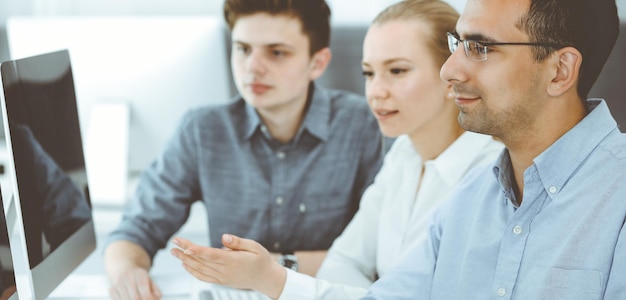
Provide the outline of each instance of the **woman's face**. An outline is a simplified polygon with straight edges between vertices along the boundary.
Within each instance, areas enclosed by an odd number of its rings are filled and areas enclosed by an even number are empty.
[[[456,118],[456,114],[450,110],[455,108],[453,98],[448,94],[452,91],[447,83],[440,79],[439,73],[440,68],[434,60],[428,46],[427,33],[430,29],[420,20],[396,20],[372,25],[367,32],[364,42],[362,67],[366,82],[366,96],[371,109],[375,116],[384,135],[394,137],[405,134],[412,136],[418,135],[431,130],[436,130],[438,122],[443,118]]]

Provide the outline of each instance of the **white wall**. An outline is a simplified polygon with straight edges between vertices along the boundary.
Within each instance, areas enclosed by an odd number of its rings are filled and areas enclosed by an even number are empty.
[[[162,0],[31,0],[0,0],[0,21],[4,21],[7,16],[18,14],[50,15],[61,14],[65,15],[80,14],[90,14],[94,15],[105,14],[197,14],[220,13],[223,0],[179,0],[175,2]],[[390,4],[399,0],[327,0],[332,7],[334,16],[339,21],[351,20],[368,21],[380,10]],[[621,18],[626,22],[626,0],[616,0]],[[466,0],[446,0],[459,10],[461,10]],[[357,6],[359,12],[355,13]]]
[[[223,0],[179,0],[175,2],[162,0],[0,0],[0,21],[4,21],[9,15],[65,15],[86,14],[90,15],[113,14],[197,14],[220,13]],[[390,4],[399,0],[327,0],[333,11],[333,15],[339,21],[349,20],[368,21],[380,10]],[[619,12],[622,19],[626,19],[626,0],[617,0]],[[461,10],[466,0],[446,0],[459,10]],[[354,13],[358,8],[358,13]]]
[[[115,14],[138,14],[142,15],[159,14],[220,14],[223,0],[179,0],[174,2],[163,0],[0,0],[0,21],[3,25],[7,17],[13,15],[92,15]],[[381,9],[400,0],[327,0],[333,11],[333,21],[340,22],[369,22]],[[626,21],[626,0],[617,0],[618,7],[621,18]],[[446,0],[461,12],[466,1],[467,0]]]
[[[381,11],[386,7],[394,3],[399,2],[399,0],[327,0],[332,11],[332,18],[333,22],[344,23],[368,23]],[[445,0],[448,2],[460,12],[462,10],[466,0]]]
[[[400,1],[398,0],[327,0],[332,10],[334,21],[345,22],[368,22],[375,17],[375,15],[385,7],[391,4]],[[617,2],[619,13],[622,22],[626,22],[626,0],[616,0]],[[461,13],[467,0],[445,0]],[[358,7],[358,13],[355,13],[357,5]]]
[[[3,21],[7,16],[14,15],[80,15],[84,14],[91,15],[116,14],[198,14],[221,13],[222,0],[178,0],[174,6],[171,1],[156,0],[37,0],[0,0],[0,17]],[[339,21],[364,21],[368,22],[383,8],[400,0],[327,0],[333,12],[333,18]],[[448,0],[454,7],[461,10],[466,0]],[[358,7],[358,13],[354,12]]]
[[[7,60],[9,56],[6,43],[5,20],[11,15],[39,15],[43,16],[58,15],[165,15],[171,14],[182,15],[215,14],[220,14],[223,0],[178,0],[174,2],[167,0],[0,0],[0,60]],[[400,0],[327,0],[333,11],[333,22],[347,22],[368,23],[383,8]],[[620,17],[626,23],[626,0],[617,0]],[[446,0],[461,12],[466,0]]]

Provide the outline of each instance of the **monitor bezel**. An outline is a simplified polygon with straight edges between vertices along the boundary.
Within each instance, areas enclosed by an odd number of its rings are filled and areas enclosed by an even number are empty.
[[[26,236],[15,168],[13,149],[4,92],[4,80],[0,80],[0,106],[1,111],[8,157],[6,170],[11,191],[11,196],[3,202],[8,208],[5,215],[9,224],[9,218],[14,219],[12,223],[6,226],[13,229],[8,232],[14,266],[14,271],[16,279],[17,293],[20,299],[44,299],[96,249],[96,241],[93,217],[93,209],[91,210],[92,218],[84,224],[53,251],[49,253],[41,263],[31,269],[27,251]],[[70,62],[69,53],[66,49],[0,63],[0,70],[4,64],[18,64],[22,61],[49,56],[51,60],[60,59],[65,59]],[[0,72],[0,79],[4,77]]]
[[[8,235],[13,229],[15,218],[15,209],[10,206],[13,206],[12,196],[11,195],[7,201],[1,191],[0,194],[0,204],[5,215],[4,220],[5,220],[4,225]],[[19,300],[17,289],[17,279],[15,275],[15,270],[13,270],[13,278],[16,284],[15,289],[7,298],[2,298],[2,300]],[[9,249],[11,256],[11,262],[14,267],[15,265],[13,255],[14,248],[11,244],[10,238],[8,242]],[[3,188],[0,184],[0,190]],[[0,141],[0,143],[4,143],[4,141]],[[3,225],[3,224],[0,224],[0,228]],[[1,148],[4,145],[0,145]],[[4,291],[0,291],[0,292],[4,293]]]

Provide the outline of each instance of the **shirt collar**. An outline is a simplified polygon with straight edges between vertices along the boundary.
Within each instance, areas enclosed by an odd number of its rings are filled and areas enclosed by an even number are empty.
[[[311,95],[308,110],[304,119],[301,130],[307,130],[307,131],[321,140],[325,142],[328,137],[330,132],[330,123],[331,101],[327,91],[319,87],[314,82],[308,87],[313,89],[312,97]]]
[[[551,197],[557,194],[580,165],[609,133],[618,129],[616,121],[612,117],[605,101],[601,99],[588,99],[587,104],[590,112],[580,122],[567,132],[543,152],[535,158],[533,162],[546,193]],[[499,157],[493,169],[496,178],[502,187],[505,194],[509,194],[508,197],[513,197],[512,192],[511,164],[508,150],[505,150]]]
[[[246,116],[247,124],[245,131],[245,139],[250,139],[259,128],[263,125],[260,118],[257,113],[254,107],[248,104],[241,96],[238,100],[244,103],[244,107]]]
[[[450,146],[435,159],[432,161],[435,167],[443,179],[449,187],[455,186],[467,172],[467,170],[471,167],[475,160],[493,139],[491,136],[470,132],[464,132],[461,136],[454,141]]]
[[[534,159],[535,164],[540,178],[548,195],[552,196],[557,194],[580,165],[606,136],[613,131],[617,130],[617,124],[611,115],[608,107],[605,101],[601,99],[588,99],[587,104],[590,112],[575,126],[567,132],[541,154]]]
[[[328,138],[330,130],[330,121],[331,101],[327,92],[323,89],[319,87],[314,83],[310,83],[309,89],[314,91],[309,96],[305,114],[305,118],[296,136],[296,139],[305,129],[313,135],[324,141]],[[253,136],[256,131],[264,125],[254,107],[246,103],[245,104],[245,112],[248,121],[246,126],[244,138],[249,139]],[[239,101],[244,101],[243,98],[239,97]]]
[[[505,196],[505,205],[510,200],[511,204],[515,205],[515,196],[513,192],[512,185],[512,166],[508,149],[505,148],[501,153],[498,158],[493,168],[493,172],[496,179],[500,185]]]

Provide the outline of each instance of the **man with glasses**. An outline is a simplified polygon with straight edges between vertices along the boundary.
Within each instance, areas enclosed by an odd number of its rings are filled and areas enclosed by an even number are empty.
[[[619,23],[615,0],[468,0],[455,32],[448,34],[451,56],[441,69],[441,77],[453,85],[456,94],[455,101],[460,110],[459,123],[467,130],[492,135],[504,143],[507,147],[493,164],[473,171],[432,217],[428,237],[410,252],[403,262],[373,285],[366,299],[626,299],[626,139],[626,135],[620,132],[603,99],[584,100],[608,57],[617,37]]]

